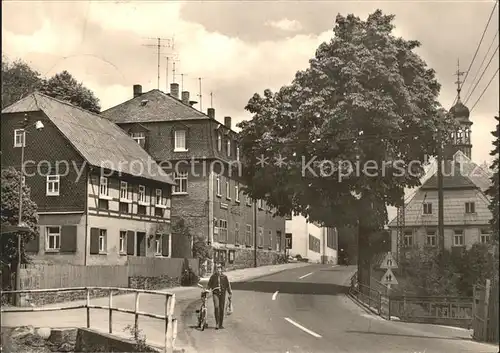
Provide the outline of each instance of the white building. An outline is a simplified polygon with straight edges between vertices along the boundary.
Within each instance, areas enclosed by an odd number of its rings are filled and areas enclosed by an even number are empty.
[[[288,254],[293,257],[299,255],[303,258],[307,258],[309,262],[320,263],[338,264],[338,234],[335,228],[322,227],[317,224],[308,222],[304,216],[294,216],[292,217],[287,217],[286,224],[286,246]]]

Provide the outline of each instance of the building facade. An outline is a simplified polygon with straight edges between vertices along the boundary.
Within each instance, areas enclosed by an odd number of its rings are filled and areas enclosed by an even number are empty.
[[[471,159],[471,125],[469,109],[461,102],[459,89],[457,104],[450,109],[450,113],[458,121],[459,129],[453,132],[453,142],[445,148],[443,167],[444,225],[444,243],[445,249],[456,251],[466,248],[470,248],[474,243],[488,243],[491,238],[491,230],[489,222],[493,215],[488,207],[490,201],[486,193],[491,184],[490,178],[491,174],[487,167],[477,165]],[[405,215],[402,239],[398,239],[397,219],[392,220],[388,225],[391,232],[391,248],[393,253],[417,247],[423,247],[429,249],[438,248],[439,244],[438,223],[438,199],[437,162],[429,166],[429,172],[422,182],[422,186],[405,202]]]
[[[215,109],[209,108],[206,114],[193,108],[194,102],[189,99],[189,92],[183,92],[179,99],[179,85],[173,82],[169,95],[155,89],[143,94],[141,85],[134,85],[134,98],[103,112],[102,116],[117,124],[143,147],[165,171],[173,173],[177,185],[172,194],[174,207],[172,213],[172,220],[184,220],[189,227],[192,235],[206,240],[214,249],[214,260],[224,262],[227,268],[236,268],[253,266],[255,261],[255,244],[257,248],[257,261],[259,265],[275,263],[279,253],[284,251],[284,241],[285,221],[283,217],[274,217],[274,213],[261,201],[248,200],[243,192],[244,186],[241,180],[242,166],[239,159],[240,152],[236,142],[237,133],[232,129],[230,117],[225,117],[222,124],[215,119]],[[190,255],[190,245],[174,246],[187,240],[173,235],[173,249],[184,249],[182,254],[175,255],[181,257]]]
[[[339,264],[338,253],[338,234],[335,228],[324,227],[315,223],[311,223],[304,217],[299,215],[287,217],[286,222],[286,246],[288,255],[294,257],[299,255],[303,258],[307,258],[310,262],[328,264]]]
[[[171,214],[171,192],[174,181],[164,173],[160,173],[161,169],[136,142],[115,125],[104,118],[62,101],[38,93],[34,93],[2,110],[2,166],[20,169],[22,148],[24,143],[24,182],[30,187],[31,197],[38,207],[39,223],[39,236],[24,246],[34,262],[85,265],[111,265],[124,264],[129,256],[171,256],[170,218]],[[33,126],[37,120],[43,123],[43,130],[37,131]]]

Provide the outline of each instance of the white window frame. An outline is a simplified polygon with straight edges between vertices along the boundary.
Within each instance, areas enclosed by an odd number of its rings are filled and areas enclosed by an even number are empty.
[[[164,206],[165,204],[162,192],[162,189],[157,189],[159,188],[155,189],[155,206]]]
[[[235,244],[241,244],[240,234],[239,229],[239,222],[235,222]]]
[[[258,199],[257,202],[258,209],[262,209],[261,210],[263,209],[263,201],[262,199]]]
[[[173,194],[176,195],[180,195],[187,194],[188,192],[188,173],[186,172],[178,172],[180,173],[175,173],[174,178],[174,180],[180,185],[175,185],[173,190]],[[182,181],[184,181],[185,179],[185,191],[182,191]]]
[[[472,214],[476,213],[475,206],[475,202],[471,201],[465,203],[465,213],[468,214]]]
[[[216,194],[219,198],[221,195],[221,178],[220,174],[217,174],[216,177]]]
[[[433,247],[437,245],[437,232],[433,230],[428,230],[426,233],[426,246],[431,246]],[[428,241],[431,239],[432,239],[432,241]]]
[[[403,232],[403,243],[405,247],[412,247],[414,244],[414,236],[413,231],[407,230]],[[411,241],[408,241],[409,240]]]
[[[182,130],[180,129],[174,131],[174,152],[184,152],[188,151],[186,147],[186,139],[187,133],[186,135],[186,130]]]
[[[247,206],[251,206],[252,205],[252,201],[249,195],[246,195],[246,204]]]
[[[226,199],[231,200],[231,192],[230,183],[230,179],[227,178],[226,181]]]
[[[156,237],[155,242],[155,256],[161,256],[162,254],[162,238],[160,237]]]
[[[240,148],[238,145],[236,148],[236,159],[239,163],[240,159]]]
[[[423,214],[426,215],[432,215],[432,203],[426,202],[428,203],[423,203]]]
[[[107,253],[107,230],[105,229],[99,229],[99,236],[98,240],[99,244],[99,253]]]
[[[26,146],[25,141],[26,143],[26,133],[24,129],[15,129],[14,132],[14,148]],[[18,140],[20,139],[21,141]]]
[[[464,234],[464,230],[456,229],[453,234],[453,246],[456,247],[463,247],[465,243]],[[460,239],[460,240],[458,243],[457,240]]]
[[[246,224],[245,233],[245,238],[244,242],[246,245],[250,245],[251,244],[247,244],[247,239],[251,239],[252,233],[252,225],[250,224]]]
[[[119,235],[119,253],[123,254],[126,253],[127,235],[127,231],[123,230],[120,230]]]
[[[264,228],[262,227],[258,227],[258,242],[257,246],[259,247],[263,247],[264,243]]]
[[[61,227],[59,226],[46,226],[46,247],[45,247],[47,251],[58,251],[60,250],[61,240]],[[54,238],[54,245],[52,248],[50,245],[50,237]],[[57,229],[57,232],[52,232],[49,230],[55,230],[53,229]]]
[[[146,187],[143,185],[139,185],[138,194],[138,203],[142,205],[146,205]]]
[[[217,135],[217,145],[218,151],[221,151],[222,149],[222,136],[220,132]]]
[[[481,229],[480,232],[480,243],[485,244],[489,243],[491,240],[491,231],[483,229]]]
[[[235,200],[236,202],[240,202],[239,189],[239,184],[237,181],[235,184]]]
[[[130,135],[132,139],[140,145],[143,146],[145,145],[145,141],[146,137],[144,132],[132,132]]]
[[[106,198],[109,197],[109,179],[106,177],[100,177],[99,182],[99,196],[102,197]]]
[[[120,200],[123,201],[127,201],[130,199],[128,182],[124,181],[120,181]]]
[[[219,219],[218,225],[219,231],[219,239],[220,239],[224,240],[220,242],[222,242],[227,243],[228,239],[228,221],[223,219]]]
[[[231,156],[231,140],[228,138],[226,143],[227,147],[227,156]]]
[[[60,176],[58,175],[47,175],[46,178],[46,195],[49,196],[59,196],[60,194]],[[57,190],[54,189],[57,184]]]

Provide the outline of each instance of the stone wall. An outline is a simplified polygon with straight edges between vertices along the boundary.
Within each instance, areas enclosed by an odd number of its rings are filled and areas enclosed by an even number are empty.
[[[87,298],[87,294],[86,290],[80,290],[75,290],[60,292],[35,292],[23,294],[21,296],[21,306],[40,306],[57,303],[80,300],[84,300]],[[96,298],[105,297],[109,296],[109,290],[97,289],[91,289],[90,292],[90,299]],[[125,294],[125,291],[113,290],[113,295],[120,294]],[[8,296],[7,294],[4,296]]]
[[[78,330],[75,347],[75,352],[138,352],[138,351],[155,353],[159,351],[150,347],[143,346],[139,348],[136,343],[132,340],[121,338],[90,329],[82,328]]]
[[[129,282],[128,287],[133,289],[156,290],[160,290],[165,288],[169,288],[176,287],[180,285],[180,278],[172,278],[168,276],[150,277],[137,276],[135,277],[129,277]]]
[[[232,264],[228,262],[229,257],[229,253],[226,257],[225,270],[227,271],[237,269],[248,268],[254,266],[254,250],[249,248],[245,248],[241,249],[234,249],[235,254],[234,261]],[[277,264],[278,254],[277,252],[266,250],[257,250],[257,265],[260,266],[272,265]]]

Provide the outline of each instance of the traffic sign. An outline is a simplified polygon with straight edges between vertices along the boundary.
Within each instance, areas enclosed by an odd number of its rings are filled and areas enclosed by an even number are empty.
[[[388,252],[385,257],[381,264],[380,268],[383,269],[397,269],[398,267],[397,263],[395,261],[391,252]]]
[[[384,275],[381,280],[381,283],[385,285],[397,285],[398,283],[398,282],[395,275],[393,273],[389,267]]]

